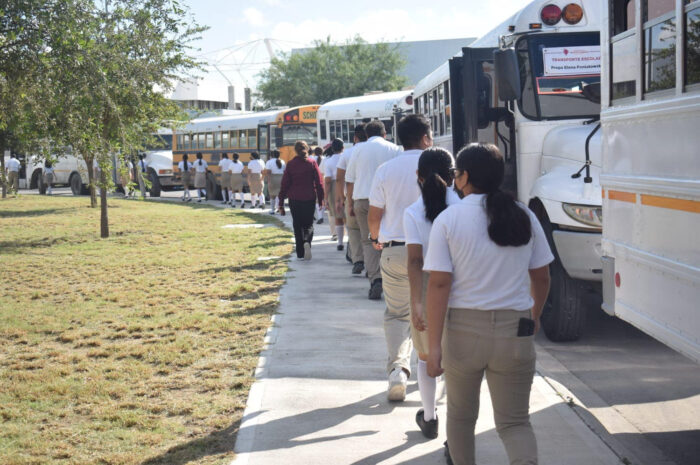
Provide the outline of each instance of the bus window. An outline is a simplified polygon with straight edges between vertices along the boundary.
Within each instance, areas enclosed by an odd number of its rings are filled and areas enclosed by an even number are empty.
[[[283,146],[293,146],[299,139],[312,145],[317,143],[318,139],[315,125],[307,124],[302,125],[285,125],[283,128]]]
[[[685,70],[686,68],[685,84],[688,85],[700,83],[700,6],[695,9],[688,11],[686,21],[685,48]]]
[[[215,132],[214,134],[213,132],[214,140],[214,148],[221,148],[221,133],[219,132]]]
[[[245,130],[241,130],[240,132],[239,130],[239,143],[238,147],[243,148],[247,147],[248,146],[247,141],[247,134]]]
[[[214,148],[213,139],[213,133],[206,133],[206,144],[205,148]]]
[[[328,139],[326,138],[327,135],[326,120],[320,120],[319,124],[320,126],[320,138],[324,140]]]
[[[259,146],[260,150],[267,150],[267,139],[268,131],[267,127],[262,128],[261,126],[259,133]]]
[[[238,131],[234,130],[230,132],[230,147],[235,148],[239,148]]]
[[[248,130],[248,148],[256,148],[256,142],[257,132],[258,131],[250,129],[252,130]]]
[[[666,15],[675,11],[675,0],[643,0],[643,23],[660,17]]]
[[[329,133],[329,139],[331,139],[335,138],[335,122],[334,120],[330,120],[329,123],[330,128]]]
[[[221,147],[224,148],[228,148],[230,147],[229,142],[229,132],[227,131],[225,131],[221,133]]]
[[[342,134],[340,138],[342,140],[345,142],[349,141],[349,133],[348,120],[343,120],[342,123]]]
[[[644,28],[645,92],[651,92],[666,89],[670,89],[675,87],[675,73],[676,69],[675,54],[675,46],[676,30],[675,18],[669,18],[665,20]]]

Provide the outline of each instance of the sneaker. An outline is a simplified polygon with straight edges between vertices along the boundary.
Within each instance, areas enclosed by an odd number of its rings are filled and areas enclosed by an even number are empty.
[[[378,278],[373,281],[368,294],[368,298],[371,300],[380,300],[382,295],[382,279]]]
[[[406,392],[406,388],[408,377],[405,371],[400,368],[395,368],[390,374],[388,379],[389,383],[388,396],[388,401],[400,402],[405,400]]]
[[[202,201],[201,197],[200,199],[197,200],[198,203],[201,203]]]
[[[312,258],[311,247],[310,243],[306,242],[304,244],[304,258],[305,260],[309,260]]]
[[[434,439],[438,437],[438,419],[436,414],[435,419],[428,421],[425,420],[424,415],[424,410],[420,409],[416,415],[416,422],[424,436],[429,439]]]
[[[354,262],[352,270],[352,274],[358,275],[361,274],[364,269],[364,263],[361,261],[359,261],[355,263]]]
[[[333,241],[337,241],[337,235],[333,234],[331,237],[332,242]]]
[[[448,442],[446,441],[445,440],[444,445],[445,449],[444,454],[446,458],[446,461],[447,465],[453,465],[453,460],[452,462],[451,456],[449,451]]]
[[[269,214],[274,215],[275,213],[275,211],[273,210],[269,210]]]
[[[323,224],[323,218],[321,218],[317,220],[316,224]]]
[[[337,250],[339,251],[343,251],[344,249],[344,245],[342,244],[338,244],[337,246]]]

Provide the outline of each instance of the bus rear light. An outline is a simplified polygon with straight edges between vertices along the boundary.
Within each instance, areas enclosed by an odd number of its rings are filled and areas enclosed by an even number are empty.
[[[557,6],[552,4],[548,4],[542,9],[541,14],[541,19],[545,25],[552,26],[556,24],[560,21],[561,17],[561,9]]]
[[[618,288],[620,288],[621,284],[621,280],[620,273],[618,272],[616,273],[614,278],[615,282],[615,286]]]
[[[412,95],[407,95],[405,99],[405,103],[410,106],[414,105],[413,104],[413,99]]]
[[[562,18],[567,24],[572,25],[576,24],[580,22],[583,16],[583,10],[580,5],[572,3],[564,7],[564,9],[561,15]]]

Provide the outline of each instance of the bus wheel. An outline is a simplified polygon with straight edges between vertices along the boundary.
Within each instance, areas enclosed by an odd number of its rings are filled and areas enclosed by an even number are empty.
[[[35,170],[32,176],[32,179],[30,184],[30,188],[34,188],[38,189],[39,194],[44,195],[46,194],[46,186],[43,181],[43,174],[41,170]]]
[[[82,187],[82,181],[78,173],[74,173],[69,177],[69,182],[72,194],[77,196],[78,195],[84,195]]]
[[[570,277],[562,265],[553,240],[553,227],[543,206],[538,202],[532,202],[530,207],[540,220],[551,249],[556,259],[549,265],[551,280],[550,292],[541,317],[541,324],[547,338],[554,342],[565,342],[578,340],[582,334],[586,319],[586,311],[585,302],[586,286],[580,281]]]
[[[206,200],[219,200],[222,198],[221,189],[217,183],[215,178],[213,174],[208,173],[206,179]]]
[[[159,179],[155,171],[151,168],[149,168],[148,175],[149,175],[149,179],[151,183],[151,187],[149,192],[151,197],[161,197],[161,187]]]

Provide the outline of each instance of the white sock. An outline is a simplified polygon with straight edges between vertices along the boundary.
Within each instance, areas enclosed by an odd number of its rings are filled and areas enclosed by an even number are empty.
[[[344,233],[344,226],[342,225],[336,225],[336,229],[337,241],[339,245],[343,245]]]
[[[421,400],[424,412],[424,417],[425,421],[430,421],[436,418],[435,410],[436,408],[436,392],[437,378],[430,377],[427,372],[427,364],[425,361],[418,359],[418,383]]]

